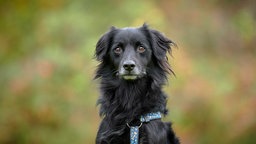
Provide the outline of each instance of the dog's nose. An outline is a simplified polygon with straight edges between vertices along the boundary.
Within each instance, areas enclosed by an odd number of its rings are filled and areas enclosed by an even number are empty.
[[[132,71],[133,70],[135,66],[135,62],[131,60],[127,61],[125,61],[123,65],[123,68],[128,71]]]

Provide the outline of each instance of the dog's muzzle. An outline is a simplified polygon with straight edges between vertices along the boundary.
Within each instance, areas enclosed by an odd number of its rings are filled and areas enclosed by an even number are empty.
[[[124,61],[120,68],[119,72],[119,76],[124,79],[127,80],[134,80],[140,77],[141,74],[139,69],[138,65],[136,65],[135,61],[131,60],[127,60],[125,61]]]

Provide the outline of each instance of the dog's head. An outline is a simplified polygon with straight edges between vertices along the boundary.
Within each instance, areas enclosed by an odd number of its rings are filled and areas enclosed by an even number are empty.
[[[96,51],[95,55],[97,59],[102,62],[99,69],[107,66],[111,69],[112,74],[122,79],[127,80],[135,80],[143,77],[147,75],[151,72],[153,72],[152,67],[155,66],[162,70],[164,73],[173,72],[170,68],[167,60],[166,53],[171,51],[170,45],[174,43],[159,32],[155,30],[149,29],[145,23],[142,27],[136,28],[124,28],[120,29],[113,27],[106,33],[101,37],[96,46]],[[104,75],[103,73],[98,71],[96,78],[101,77]]]

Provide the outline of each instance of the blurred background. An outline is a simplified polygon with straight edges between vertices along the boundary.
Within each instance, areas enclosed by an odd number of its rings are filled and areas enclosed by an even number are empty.
[[[146,21],[153,28],[163,32],[179,46],[174,49],[170,61],[177,77],[170,76],[168,85],[164,89],[169,96],[168,106],[170,113],[164,120],[173,121],[175,130],[183,144],[256,144],[256,138],[256,9],[256,1],[252,0],[145,0],[138,1],[132,0],[115,0],[109,1],[93,0],[11,0],[7,1],[1,0],[0,5],[0,132],[0,144],[93,144],[100,121],[96,101],[99,94],[98,89],[98,81],[93,80],[95,70],[98,63],[93,59],[95,46],[98,39],[104,33],[113,25],[117,27],[140,26]]]

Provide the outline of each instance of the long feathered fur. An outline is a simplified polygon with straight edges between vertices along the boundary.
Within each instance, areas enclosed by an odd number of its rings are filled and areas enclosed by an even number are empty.
[[[153,53],[151,61],[146,70],[147,71],[147,75],[139,80],[129,81],[122,80],[116,76],[117,72],[116,67],[112,64],[112,60],[108,54],[109,48],[112,44],[113,38],[118,29],[113,27],[101,37],[96,46],[95,57],[100,63],[96,71],[95,79],[100,79],[100,91],[101,95],[97,103],[100,105],[100,115],[103,119],[98,133],[96,142],[97,144],[104,143],[129,143],[129,129],[126,125],[126,123],[130,122],[142,115],[146,113],[159,111],[166,116],[167,110],[166,106],[167,98],[163,92],[161,87],[166,83],[168,73],[173,73],[167,60],[166,53],[171,51],[170,44],[174,44],[173,42],[157,31],[149,29],[147,25],[144,25],[138,29],[147,36],[149,42],[150,42]],[[178,144],[178,140],[175,136],[171,128],[171,123],[164,123],[159,120],[157,120],[143,125],[140,131],[142,131],[140,135],[140,141],[144,143],[158,142]],[[165,131],[163,132],[154,127],[159,127]],[[157,137],[149,141],[152,137]],[[148,131],[152,131],[149,134]],[[165,139],[161,137],[166,137]]]

